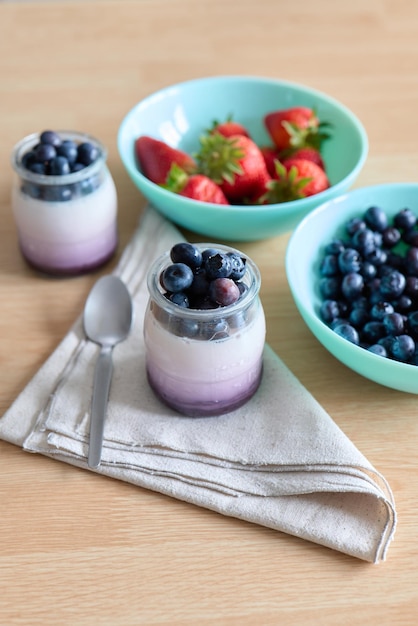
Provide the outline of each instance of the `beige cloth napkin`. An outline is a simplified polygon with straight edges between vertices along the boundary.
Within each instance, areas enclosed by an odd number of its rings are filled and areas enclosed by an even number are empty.
[[[179,232],[153,209],[148,207],[115,272],[125,280],[134,298],[135,322],[132,335],[114,349],[114,373],[110,393],[101,466],[96,471],[206,508],[294,535],[371,562],[383,561],[396,525],[395,504],[388,484],[273,352],[266,345],[263,381],[258,392],[245,406],[225,416],[199,419],[180,416],[159,402],[146,383],[142,333],[143,315],[147,300],[146,273],[151,260],[182,238]],[[31,452],[40,453],[87,469],[89,415],[94,367],[99,348],[84,338],[81,315],[65,338],[0,420],[0,437]]]

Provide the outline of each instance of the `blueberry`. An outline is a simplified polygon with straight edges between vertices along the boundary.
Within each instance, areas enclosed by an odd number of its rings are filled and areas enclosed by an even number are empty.
[[[353,236],[355,232],[359,231],[357,230],[362,230],[366,228],[366,224],[364,220],[362,218],[358,217],[354,217],[349,220],[346,224],[346,230],[349,236]]]
[[[75,163],[77,158],[78,151],[77,150],[77,146],[75,142],[71,140],[63,140],[61,144],[56,148],[57,155],[65,157],[70,165]]]
[[[413,299],[418,299],[418,276],[406,276],[406,281],[404,293],[409,296]]]
[[[366,281],[369,281],[377,276],[377,270],[376,266],[372,263],[368,261],[364,261],[361,266],[360,273]]]
[[[37,147],[35,151],[36,160],[41,163],[50,161],[52,159],[56,156],[56,150],[54,146],[50,144],[46,144],[40,143]]]
[[[191,285],[193,281],[193,273],[190,267],[183,263],[177,263],[169,265],[162,273],[161,280],[162,287],[168,291],[173,293],[187,290]]]
[[[345,249],[346,245],[341,239],[335,239],[325,246],[325,254],[337,255]]]
[[[402,313],[406,313],[407,312],[411,309],[412,305],[412,301],[410,297],[408,295],[402,294],[399,298],[393,301],[393,304],[396,310]]]
[[[347,274],[343,278],[341,286],[342,293],[347,300],[353,300],[358,298],[362,294],[364,287],[364,280],[360,273],[352,272]]]
[[[414,311],[410,313],[409,313],[407,317],[407,323],[410,333],[413,337],[418,338],[418,311]]]
[[[30,169],[30,166],[36,162],[36,155],[34,150],[30,150],[22,156],[22,161],[21,159],[22,166],[26,168],[26,169]]]
[[[385,328],[388,335],[394,336],[403,334],[405,332],[405,328],[404,317],[400,313],[395,312],[389,313],[383,317],[383,324]]]
[[[387,228],[388,224],[388,219],[386,213],[380,208],[376,206],[372,206],[367,209],[364,215],[364,219],[366,223],[370,228],[379,232],[383,232]]]
[[[246,258],[242,256],[235,252],[228,252],[227,255],[231,261],[231,269],[230,278],[236,281],[240,280],[244,275],[246,271]]]
[[[320,316],[324,322],[329,323],[336,318],[340,317],[340,308],[338,302],[334,300],[327,299],[322,302],[320,308]]]
[[[198,268],[202,265],[202,255],[199,249],[195,246],[189,243],[183,242],[174,245],[171,249],[170,254],[171,260],[175,263],[184,263],[189,266],[192,270],[196,270]]]
[[[362,259],[358,251],[352,248],[347,248],[341,252],[338,256],[338,264],[341,272],[344,274],[352,272],[359,272],[361,268]]]
[[[221,306],[227,306],[237,301],[240,296],[240,292],[235,282],[230,278],[217,278],[210,283],[209,288],[209,298]]]
[[[71,172],[77,172],[82,170],[85,169],[86,166],[83,164],[79,162],[76,162],[71,165]]]
[[[45,163],[37,162],[33,163],[31,163],[28,168],[29,170],[30,171],[36,174],[44,175],[47,173],[47,169]]]
[[[408,362],[410,358],[414,355],[415,349],[415,343],[413,339],[408,335],[403,334],[394,338],[391,347],[391,353],[393,358],[399,361],[404,362]]]
[[[394,312],[394,308],[392,304],[384,301],[379,301],[372,306],[370,313],[371,318],[378,321],[382,321],[385,316]]]
[[[351,325],[347,323],[343,323],[336,326],[334,330],[338,335],[356,345],[360,344],[359,343],[359,335],[356,329]]]
[[[319,271],[321,275],[327,277],[332,276],[336,276],[339,272],[338,258],[336,254],[326,254],[323,258],[320,265]]]
[[[57,147],[61,144],[61,139],[59,135],[55,131],[45,130],[40,135],[40,142],[43,144],[48,144],[52,146]]]
[[[50,202],[65,202],[71,200],[72,194],[70,187],[66,186],[57,186],[45,186],[42,191],[42,196],[43,200]]]
[[[351,241],[353,247],[359,251],[363,256],[371,255],[376,249],[376,243],[375,239],[374,234],[371,229],[365,228],[356,231],[352,237]]]
[[[366,342],[371,344],[376,343],[380,339],[386,335],[386,331],[383,322],[372,320],[365,324],[361,332],[362,338]]]
[[[391,299],[398,298],[403,292],[405,288],[406,282],[405,276],[397,270],[395,270],[382,277],[380,283],[380,291],[383,296]]]
[[[190,291],[193,296],[200,296],[208,294],[209,282],[205,270],[202,268],[198,268],[194,273],[193,281],[190,287]]]
[[[364,308],[358,307],[360,308],[353,308],[349,314],[348,321],[356,328],[361,328],[369,321],[370,317],[368,311]]]
[[[381,249],[382,248],[376,248],[374,251],[366,255],[365,260],[377,266],[380,266],[386,263],[387,259],[387,255],[388,256],[386,251]]]
[[[325,299],[338,299],[341,294],[341,282],[339,278],[335,277],[324,277],[320,279],[319,285],[319,289],[321,296]]]
[[[55,156],[50,162],[49,167],[49,171],[50,175],[57,175],[55,176],[65,175],[70,173],[70,166],[68,160],[63,156]]]
[[[417,219],[413,212],[409,208],[405,208],[400,211],[394,216],[394,225],[399,228],[406,230],[410,230],[416,225]]]
[[[411,275],[418,276],[418,247],[412,246],[414,247],[409,248],[406,255],[405,262],[407,272]]]
[[[96,161],[99,155],[99,149],[90,142],[82,142],[78,147],[78,153],[77,160],[81,163],[87,166],[91,164]]]
[[[386,351],[385,347],[379,344],[373,344],[367,348],[368,351],[375,354],[379,356],[386,357],[388,356],[387,349]]]
[[[168,299],[173,303],[181,307],[185,308],[189,308],[189,300],[187,296],[184,292],[176,292],[168,295]]]
[[[391,248],[395,246],[401,239],[401,234],[398,228],[392,227],[387,227],[382,234],[382,244],[387,248]]]
[[[220,252],[218,249],[212,248],[208,248],[202,251],[202,262],[205,263],[208,258],[217,254]]]
[[[23,184],[21,189],[23,193],[35,199],[39,199],[40,198],[42,194],[42,190],[40,186],[36,184],[26,181]]]
[[[204,265],[208,278],[212,280],[218,278],[226,278],[230,276],[232,269],[232,263],[230,257],[226,254],[219,252],[214,255],[207,258]]]

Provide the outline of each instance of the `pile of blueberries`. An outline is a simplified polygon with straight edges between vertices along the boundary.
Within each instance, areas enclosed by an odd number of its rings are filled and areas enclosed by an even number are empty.
[[[402,209],[390,220],[381,208],[372,205],[362,215],[350,219],[345,225],[346,237],[335,239],[326,245],[320,261],[319,291],[322,297],[320,316],[334,331],[342,337],[378,355],[418,366],[418,239],[417,216],[408,208]]]
[[[101,153],[97,146],[89,141],[78,143],[70,139],[63,139],[56,131],[46,130],[40,133],[38,143],[22,156],[21,165],[30,172],[40,175],[51,176],[62,176],[81,171],[96,161]],[[35,198],[47,201],[67,201],[76,195],[85,195],[97,188],[99,181],[98,175],[94,175],[78,183],[65,185],[36,184],[24,180],[22,191]]]
[[[175,304],[181,307],[204,310],[213,309],[230,305],[238,301],[247,288],[242,280],[246,271],[246,259],[234,251],[224,252],[210,247],[202,251],[191,243],[178,243],[171,248],[170,253],[171,264],[162,271],[159,278],[165,297]]]

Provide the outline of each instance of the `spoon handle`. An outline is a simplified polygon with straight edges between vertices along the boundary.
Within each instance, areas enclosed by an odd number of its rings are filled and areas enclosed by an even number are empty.
[[[88,459],[88,465],[92,468],[98,468],[101,462],[101,455],[106,411],[113,369],[112,356],[112,349],[108,347],[102,348],[96,363],[94,377],[90,424],[90,433]]]

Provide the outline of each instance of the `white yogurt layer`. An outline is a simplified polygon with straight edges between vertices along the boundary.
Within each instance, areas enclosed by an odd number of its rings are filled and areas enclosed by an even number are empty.
[[[263,349],[265,340],[265,316],[260,302],[258,310],[249,324],[238,329],[224,339],[206,341],[177,336],[171,333],[151,315],[146,316],[144,329],[147,354],[147,366],[151,384],[154,388],[167,402],[180,409],[184,407],[197,407],[213,404],[221,407],[231,405],[253,393],[260,379]]]
[[[87,195],[75,197],[67,201],[59,202],[50,202],[34,198],[22,192],[20,186],[16,185],[13,190],[13,211],[18,231],[20,246],[25,257],[34,265],[43,269],[59,270],[93,267],[111,255],[117,245],[117,198],[115,186],[110,174],[107,170],[99,187]]]

